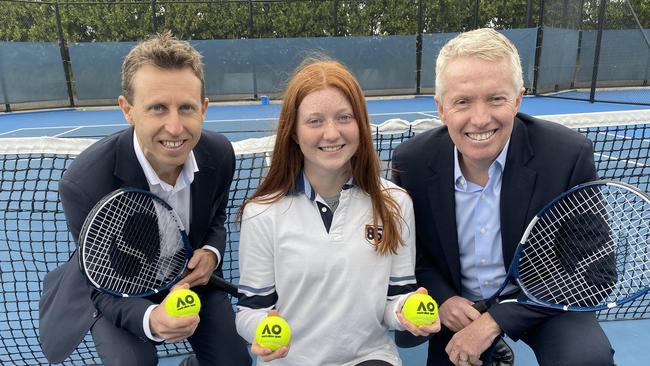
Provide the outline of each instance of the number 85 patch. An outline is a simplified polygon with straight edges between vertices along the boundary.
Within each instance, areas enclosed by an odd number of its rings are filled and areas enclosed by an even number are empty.
[[[375,244],[375,238],[377,242],[377,243],[381,242],[383,235],[383,230],[382,226],[377,226],[377,228],[376,228],[372,225],[365,225],[365,237],[368,242],[372,245],[374,246]]]

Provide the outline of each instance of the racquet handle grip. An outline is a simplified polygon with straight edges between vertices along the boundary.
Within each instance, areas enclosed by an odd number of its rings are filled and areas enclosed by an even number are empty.
[[[208,284],[226,292],[232,296],[236,298],[238,295],[238,289],[235,285],[214,274],[209,278]]]
[[[488,307],[487,301],[483,300],[476,301],[473,305],[474,308],[481,313],[483,313],[487,311]]]

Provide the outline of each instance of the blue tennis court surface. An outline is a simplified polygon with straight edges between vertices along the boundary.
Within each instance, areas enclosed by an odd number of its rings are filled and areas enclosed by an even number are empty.
[[[121,112],[116,108],[98,109],[69,109],[0,114],[0,138],[48,136],[67,137],[89,137],[98,138],[127,127]],[[226,104],[213,104],[208,110],[204,127],[224,133],[233,141],[272,134],[281,107],[276,101],[268,105],[254,103]],[[616,351],[615,360],[619,366],[646,364],[645,349],[650,338],[650,319],[643,320],[609,321],[601,322]],[[372,123],[379,124],[389,119],[398,118],[408,121],[438,117],[432,96],[374,99],[367,101]],[[650,106],[643,106],[608,103],[590,103],[582,101],[535,97],[525,97],[520,111],[533,115],[549,115],[619,111],[650,110]],[[650,134],[640,135],[636,132],[612,130],[589,132],[596,134],[623,134],[623,141],[631,138],[635,134],[634,149],[650,149]],[[405,365],[424,365],[426,357],[425,345],[414,348],[400,350]],[[525,366],[537,364],[529,348],[524,343],[512,343],[516,354],[516,365]],[[624,156],[626,149],[623,142],[617,142],[615,149],[621,151],[621,156],[606,156],[605,160],[623,161],[625,165],[637,166],[645,164],[636,160],[634,156]],[[3,317],[11,322],[20,322],[20,303],[4,314],[0,314],[0,321]],[[19,294],[29,298],[21,300],[37,301],[38,295],[33,289],[16,289]],[[161,359],[161,365],[176,365],[183,357]],[[648,175],[638,178],[647,183]],[[26,277],[37,275],[28,270]],[[0,258],[4,263],[14,258]],[[7,330],[2,328],[7,323],[1,322],[0,331]],[[7,274],[9,269],[1,267],[3,273]],[[10,229],[20,231],[18,226]],[[20,195],[30,195],[28,191]],[[29,238],[36,241],[42,238]]]
[[[67,137],[101,137],[124,128],[127,124],[118,108],[107,108],[105,109],[69,109],[46,111],[0,114],[0,137],[31,137],[44,136]],[[211,105],[208,110],[204,124],[205,128],[225,133],[232,141],[272,134],[280,108],[280,104],[272,103],[268,105],[254,104],[227,104]],[[399,118],[409,121],[438,116],[432,95],[387,99],[374,99],[367,101],[372,124],[379,124],[391,118]],[[591,103],[582,101],[537,97],[525,97],[521,108],[522,112],[533,115],[567,114],[627,110],[650,109],[650,106],[643,106],[607,103]]]

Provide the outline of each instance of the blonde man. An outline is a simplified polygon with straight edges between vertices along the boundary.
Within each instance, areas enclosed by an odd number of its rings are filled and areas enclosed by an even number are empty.
[[[393,156],[394,181],[408,191],[413,198],[416,221],[417,280],[440,304],[440,314],[443,330],[429,341],[428,365],[490,365],[492,345],[504,333],[514,340],[522,340],[533,348],[540,365],[613,365],[613,350],[593,313],[567,313],[510,303],[494,305],[483,315],[473,308],[474,302],[491,297],[504,280],[516,246],[529,220],[551,199],[574,185],[596,179],[592,142],[580,134],[560,125],[536,119],[518,112],[524,92],[520,60],[516,49],[506,37],[491,29],[479,29],[461,34],[447,43],[438,56],[436,68],[436,104],[444,126],[417,136],[400,145]],[[503,298],[516,298],[520,289],[510,285],[504,292]]]

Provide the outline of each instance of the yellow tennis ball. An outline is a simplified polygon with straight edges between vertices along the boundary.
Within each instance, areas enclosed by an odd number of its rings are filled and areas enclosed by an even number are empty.
[[[427,294],[414,293],[409,296],[405,302],[402,309],[402,313],[405,318],[417,326],[424,325],[429,325],[436,321],[438,314],[438,308],[437,304],[432,297]]]
[[[182,317],[194,315],[199,313],[201,306],[200,300],[197,294],[191,290],[183,288],[172,291],[167,297],[165,308],[167,314],[174,317]]]
[[[265,348],[268,348],[274,351],[288,344],[291,338],[291,331],[288,323],[282,318],[278,316],[268,316],[261,320],[256,328],[255,339],[258,345]]]

